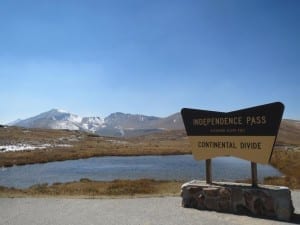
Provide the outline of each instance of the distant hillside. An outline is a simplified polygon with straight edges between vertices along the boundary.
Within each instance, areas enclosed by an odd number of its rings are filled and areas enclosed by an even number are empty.
[[[284,119],[281,123],[277,140],[278,143],[287,144],[289,144],[300,145],[300,121],[295,120]]]
[[[170,130],[177,130],[184,129],[184,126],[181,115],[180,113],[176,113],[172,115],[164,118],[162,118],[158,121],[156,122],[155,127],[160,128],[162,128]]]
[[[105,124],[106,124],[112,127],[120,127],[124,129],[148,129],[153,128],[153,124],[154,124],[161,119],[158,117],[141,115],[137,114],[135,115],[131,114],[127,114],[119,112],[115,113],[113,113],[104,119]]]

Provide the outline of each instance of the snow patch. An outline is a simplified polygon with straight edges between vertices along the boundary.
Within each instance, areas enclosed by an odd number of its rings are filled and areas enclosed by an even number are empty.
[[[110,142],[114,144],[128,144],[128,142],[127,141],[117,140],[107,140],[107,142]]]
[[[33,150],[38,149],[43,149],[47,147],[42,145],[40,146],[35,146],[27,144],[18,144],[16,145],[4,145],[0,146],[0,152],[19,151]]]
[[[76,125],[72,123],[69,121],[62,121],[58,122],[58,120],[56,123],[50,124],[51,129],[62,129],[75,130],[79,130],[80,128]]]
[[[76,123],[81,123],[82,121],[82,117],[72,114],[71,113],[68,120]]]
[[[7,145],[1,145],[0,148],[0,153],[7,152],[25,151],[28,151],[42,149],[58,147],[71,147],[74,145],[66,144],[56,144],[52,145],[47,143],[44,144],[35,146],[33,145],[25,144]]]
[[[81,123],[81,127],[84,128],[84,129],[94,133],[103,126],[104,121],[99,117],[83,117]]]

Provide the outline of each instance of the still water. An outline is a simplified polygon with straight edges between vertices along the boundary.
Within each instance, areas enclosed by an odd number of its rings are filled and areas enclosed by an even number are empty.
[[[86,159],[62,161],[63,162],[54,162],[43,164],[39,164],[20,166],[16,166],[8,168],[0,168],[0,185],[3,186],[25,188],[37,184],[46,183],[51,184],[57,182],[65,182],[79,180],[82,178],[88,178],[94,180],[105,181],[109,181],[117,179],[130,179],[149,178],[161,180],[177,180],[188,181],[194,179],[205,179],[205,161],[195,161],[191,155],[177,155],[175,156],[146,156],[124,157],[98,157]],[[232,181],[240,179],[251,178],[251,167],[250,162],[230,157],[221,157],[212,159],[213,181]],[[261,181],[265,176],[280,176],[281,174],[278,170],[268,165],[262,165],[258,164],[258,177]]]

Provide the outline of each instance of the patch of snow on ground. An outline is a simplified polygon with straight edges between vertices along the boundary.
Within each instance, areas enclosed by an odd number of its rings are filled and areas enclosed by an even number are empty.
[[[107,140],[107,142],[110,142],[114,144],[127,144],[128,142],[127,141],[115,140]]]
[[[23,130],[23,133],[31,133],[33,131],[27,130]]]
[[[39,149],[43,149],[57,147],[71,147],[74,145],[66,144],[57,144],[53,145],[49,144],[46,143],[41,145],[35,146],[27,144],[23,144],[9,145],[0,145],[0,153],[7,152],[24,151],[35,150]]]
[[[0,152],[17,151],[24,151],[29,150],[42,149],[47,147],[45,146],[34,146],[26,144],[19,144],[15,145],[4,145],[0,146]]]

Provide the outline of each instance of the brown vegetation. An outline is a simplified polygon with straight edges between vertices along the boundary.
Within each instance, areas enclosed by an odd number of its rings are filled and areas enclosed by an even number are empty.
[[[272,165],[285,175],[284,177],[276,178],[266,178],[265,181],[266,184],[281,185],[287,186],[294,189],[299,189],[300,187],[300,152],[299,147],[295,147],[294,149],[276,149],[273,154],[271,160],[271,165]]]
[[[59,196],[78,196],[92,198],[98,197],[115,196],[126,196],[163,195],[179,195],[180,191],[181,182],[173,181],[158,181],[149,179],[133,180],[117,180],[109,182],[93,181],[86,179],[82,179],[78,182],[60,183],[56,183],[52,185],[43,184],[35,185],[29,188],[25,189],[18,189],[14,188],[0,187],[0,196],[11,197],[38,196],[44,197]]]
[[[281,123],[275,148],[270,163],[281,172],[284,174],[284,177],[270,177],[265,179],[264,183],[272,185],[280,185],[287,186],[293,189],[300,189],[300,125],[299,121],[289,120],[283,120]]]

